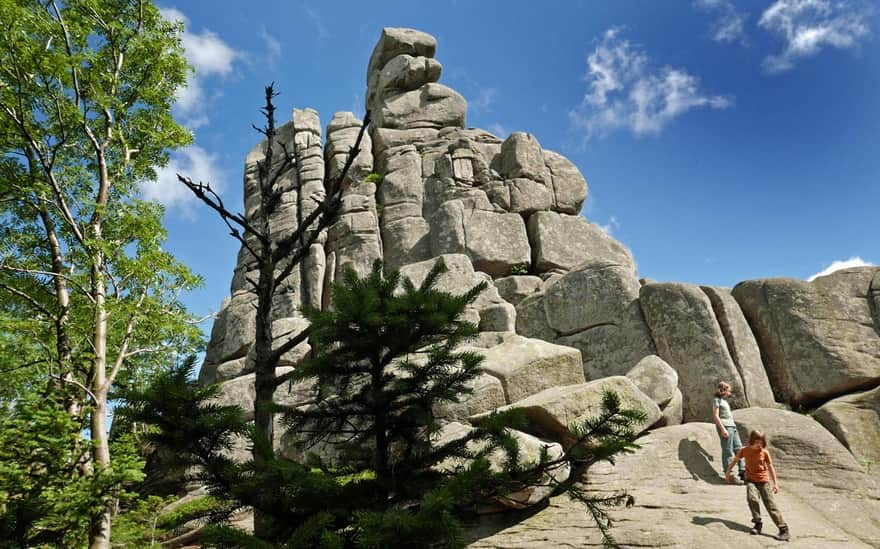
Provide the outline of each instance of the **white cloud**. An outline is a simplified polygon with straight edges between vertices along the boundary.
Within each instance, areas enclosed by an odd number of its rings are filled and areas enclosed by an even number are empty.
[[[613,232],[620,228],[620,225],[616,217],[617,216],[611,216],[606,224],[597,224],[598,228],[610,236],[612,236]]]
[[[856,46],[859,40],[869,34],[868,18],[869,12],[861,6],[845,0],[836,1],[826,0],[777,0],[762,13],[758,24],[769,32],[779,35],[785,41],[782,53],[767,56],[763,63],[765,69],[772,74],[791,69],[798,60],[816,55],[826,47],[845,49]]]
[[[677,69],[667,66],[657,69],[649,68],[649,58],[642,49],[619,36],[623,30],[619,27],[608,29],[588,58],[588,72],[585,78],[589,83],[589,89],[581,104],[568,114],[575,126],[586,129],[588,138],[622,128],[628,128],[636,135],[658,134],[666,124],[678,116],[692,109],[706,107],[716,109],[728,108],[734,103],[731,97],[705,95],[699,88],[699,79],[682,69]]]
[[[729,0],[695,0],[694,5],[704,10],[718,13],[716,18],[711,25],[712,40],[725,43],[741,42],[744,46],[747,42],[745,31],[745,23],[748,17],[748,13],[739,11],[733,3]]]
[[[499,123],[493,123],[488,126],[488,131],[494,135],[502,139],[506,139],[510,134],[506,127],[505,127]]]
[[[181,38],[185,58],[195,71],[189,75],[187,85],[178,89],[176,96],[175,111],[183,119],[183,123],[191,129],[207,124],[209,120],[205,113],[205,92],[204,79],[212,76],[227,77],[232,73],[235,61],[244,56],[229,46],[214,32],[207,30],[197,33],[190,30],[189,20],[178,8],[160,8],[161,16],[169,21],[183,22],[184,28]]]
[[[478,89],[476,97],[468,101],[468,105],[471,111],[475,114],[491,112],[494,101],[498,91],[494,88],[488,87],[483,87]]]
[[[210,183],[211,187],[219,193],[224,187],[225,181],[222,173],[216,165],[217,157],[196,145],[192,145],[173,153],[168,165],[157,169],[157,176],[155,181],[144,182],[140,183],[141,195],[144,200],[156,201],[162,203],[169,212],[176,211],[182,216],[190,219],[194,218],[194,206],[198,205],[198,200],[187,187],[177,180],[178,173],[197,182]]]
[[[872,263],[868,262],[857,256],[844,260],[836,260],[823,270],[807,278],[808,281],[812,281],[818,277],[827,275],[839,270],[856,267],[869,266],[876,266]]]

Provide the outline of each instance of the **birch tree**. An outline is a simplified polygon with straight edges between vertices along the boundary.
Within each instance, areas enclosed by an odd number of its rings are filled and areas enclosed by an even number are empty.
[[[187,66],[182,54],[178,27],[162,19],[157,8],[145,0],[0,0],[0,243],[0,303],[5,317],[27,325],[15,337],[36,355],[21,364],[7,364],[5,368],[25,368],[75,391],[67,406],[68,413],[82,420],[89,433],[91,458],[81,474],[96,474],[110,467],[112,458],[108,441],[108,408],[114,383],[138,367],[167,363],[173,351],[191,347],[198,337],[177,297],[200,281],[161,246],[166,235],[161,223],[162,207],[137,199],[139,182],[155,179],[155,168],[168,162],[168,151],[188,143],[192,136],[170,116],[176,90],[186,82]],[[110,547],[111,509],[110,499],[92,516],[88,543],[94,549]]]

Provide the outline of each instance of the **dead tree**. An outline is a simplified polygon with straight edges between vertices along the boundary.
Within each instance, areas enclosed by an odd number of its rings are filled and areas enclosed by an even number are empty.
[[[219,215],[229,229],[229,234],[238,240],[255,259],[258,266],[258,280],[246,279],[257,295],[254,350],[255,360],[255,428],[258,435],[271,442],[274,438],[274,414],[271,404],[276,388],[290,379],[288,375],[276,376],[276,368],[283,355],[308,339],[308,328],[273,348],[274,335],[272,329],[272,302],[276,291],[307,256],[310,247],[324,230],[328,228],[339,212],[348,172],[360,150],[361,141],[369,122],[368,111],[353,146],[349,151],[343,169],[335,178],[325,174],[323,196],[310,197],[319,201],[318,206],[302,220],[293,232],[277,240],[273,238],[269,219],[281,203],[282,192],[275,187],[279,179],[290,168],[295,168],[298,180],[302,181],[295,138],[290,149],[284,142],[277,142],[284,156],[278,166],[273,168],[276,139],[274,85],[265,87],[265,106],[260,110],[266,121],[265,127],[255,129],[266,138],[266,156],[257,166],[260,200],[260,206],[255,219],[248,220],[244,215],[230,211],[209,183],[195,182],[190,178],[177,174],[178,179],[192,191],[196,197]],[[254,444],[253,459],[258,464],[265,459]],[[255,527],[259,529],[260,517],[256,517]]]

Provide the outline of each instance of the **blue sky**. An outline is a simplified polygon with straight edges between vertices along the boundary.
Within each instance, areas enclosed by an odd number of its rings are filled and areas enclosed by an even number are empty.
[[[836,263],[880,264],[880,49],[877,7],[868,1],[808,0],[637,2],[517,2],[513,1],[273,2],[160,2],[166,16],[186,21],[184,44],[196,72],[188,88],[180,92],[174,114],[195,133],[195,145],[175,154],[156,182],[144,185],[144,194],[167,204],[168,248],[206,278],[206,287],[184,298],[195,314],[214,312],[227,294],[238,247],[213,214],[201,208],[173,178],[174,171],[214,184],[228,204],[241,205],[243,158],[259,139],[250,124],[260,122],[263,87],[273,81],[282,95],[275,101],[284,122],[293,108],[317,108],[325,125],[335,111],[352,110],[362,117],[367,61],[384,25],[422,29],[438,38],[437,58],[443,66],[441,82],[461,92],[469,102],[468,125],[487,129],[503,137],[514,131],[532,132],[544,148],[562,152],[580,168],[591,188],[582,214],[631,248],[642,275],[658,280],[729,286],[746,279],[777,276],[808,278]]]

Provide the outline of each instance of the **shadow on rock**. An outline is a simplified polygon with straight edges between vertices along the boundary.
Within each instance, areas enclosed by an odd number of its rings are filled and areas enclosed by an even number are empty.
[[[684,439],[679,442],[678,453],[679,460],[683,463],[694,480],[701,480],[713,484],[726,484],[716,467],[712,464],[713,458],[697,441]]]
[[[715,517],[699,516],[692,517],[692,523],[696,525],[705,526],[714,523],[720,523],[727,527],[728,529],[747,533],[750,531],[750,527],[736,522]]]

